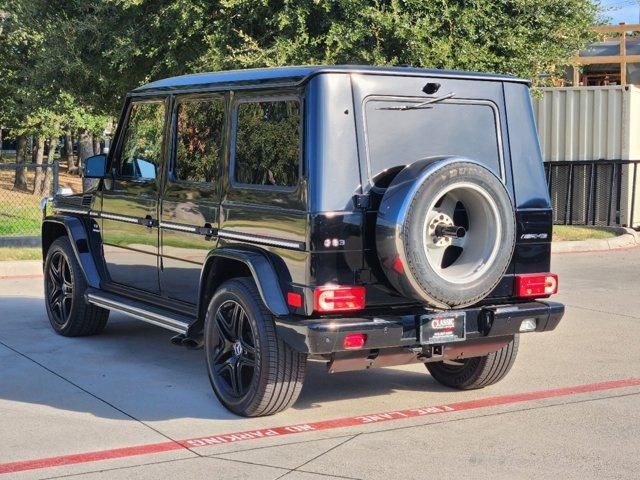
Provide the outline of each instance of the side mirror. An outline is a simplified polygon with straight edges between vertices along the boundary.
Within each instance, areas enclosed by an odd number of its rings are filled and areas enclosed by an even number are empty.
[[[107,155],[103,154],[87,158],[84,163],[83,174],[83,178],[96,178],[98,179],[105,178],[106,174],[106,165]]]

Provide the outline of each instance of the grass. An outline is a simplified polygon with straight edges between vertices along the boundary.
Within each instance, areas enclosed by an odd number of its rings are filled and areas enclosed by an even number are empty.
[[[23,236],[40,235],[41,213],[38,205],[22,205],[6,201],[0,201],[0,236]]]
[[[555,225],[553,228],[553,240],[558,241],[575,241],[591,239],[604,239],[616,237],[616,233],[607,229],[595,227],[575,226]]]
[[[0,247],[0,261],[17,260],[42,260],[42,252],[41,248],[36,247],[20,248],[4,247]]]
[[[0,237],[15,236],[39,236],[41,222],[40,197],[32,194],[34,174],[31,170],[27,172],[27,179],[29,187],[25,190],[17,189],[13,189],[13,179],[15,174],[14,170],[5,170],[0,170]]]

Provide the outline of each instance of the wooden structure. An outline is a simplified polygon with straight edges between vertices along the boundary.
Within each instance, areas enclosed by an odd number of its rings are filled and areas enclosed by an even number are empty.
[[[610,74],[600,74],[603,76],[610,76],[613,82],[623,85],[627,85],[627,64],[632,63],[640,63],[640,55],[627,55],[627,39],[632,38],[633,35],[640,33],[640,24],[621,24],[617,25],[602,25],[594,27],[596,32],[606,35],[605,40],[619,43],[619,55],[595,56],[576,56],[572,58],[571,63],[573,67],[573,85],[576,86],[580,85],[580,75],[579,66],[610,64],[615,64],[619,65],[619,75],[613,72]],[[614,37],[610,34],[616,34]]]

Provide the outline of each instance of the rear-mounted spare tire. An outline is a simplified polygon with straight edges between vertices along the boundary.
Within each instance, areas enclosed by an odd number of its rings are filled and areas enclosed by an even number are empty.
[[[409,165],[396,176],[387,189],[381,201],[376,228],[376,244],[381,265],[390,283],[404,296],[415,299],[437,308],[452,308],[472,305],[485,297],[497,286],[509,265],[513,254],[515,241],[515,215],[511,200],[502,181],[487,168],[471,160],[455,157],[425,159]]]

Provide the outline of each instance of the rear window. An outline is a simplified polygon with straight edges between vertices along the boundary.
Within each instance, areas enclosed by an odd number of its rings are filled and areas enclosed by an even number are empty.
[[[367,142],[371,179],[387,169],[396,166],[409,164],[426,157],[448,155],[463,156],[477,161],[488,167],[498,176],[502,178],[502,166],[501,147],[497,128],[498,120],[493,103],[477,101],[449,100],[434,104],[431,108],[399,111],[385,108],[416,104],[425,99],[411,101],[383,98],[375,98],[367,101],[365,106]]]

